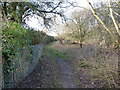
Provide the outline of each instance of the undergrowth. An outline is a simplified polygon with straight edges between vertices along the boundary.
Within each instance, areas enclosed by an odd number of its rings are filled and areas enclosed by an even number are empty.
[[[78,72],[81,70],[85,71],[86,74],[90,76],[91,76],[92,81],[93,80],[98,81],[101,86],[101,87],[106,88],[119,88],[118,84],[119,80],[118,73],[118,57],[117,59],[118,55],[115,53],[116,52],[108,48],[106,48],[108,49],[104,48],[100,47],[102,48],[96,47],[98,48],[93,47],[93,43],[92,46],[88,45],[87,47],[87,45],[80,49],[81,48],[75,47],[77,48],[73,47],[75,48],[69,46],[61,45],[57,45],[56,43],[56,46],[52,46],[55,48],[60,51],[63,51],[63,53],[65,52],[69,52],[68,57],[69,57],[69,61],[73,64],[74,64],[75,68],[79,71]],[[67,47],[68,49],[65,48]]]

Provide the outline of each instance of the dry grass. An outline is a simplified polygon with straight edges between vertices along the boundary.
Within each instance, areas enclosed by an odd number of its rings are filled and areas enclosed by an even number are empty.
[[[79,47],[79,45],[71,45],[73,46],[67,45],[60,45],[59,43],[55,43],[57,44],[52,45],[52,47],[60,51],[68,54],[69,56],[69,61],[71,61],[76,67],[78,71],[82,69],[88,69],[86,70],[85,70],[87,74],[91,76],[93,80],[100,80],[102,83],[103,87],[108,88],[118,88],[119,86],[117,85],[118,81],[118,72],[117,74],[118,68],[118,56],[115,52],[114,50],[106,48],[101,47],[98,45],[91,44],[87,45],[83,45],[85,46],[82,48]]]

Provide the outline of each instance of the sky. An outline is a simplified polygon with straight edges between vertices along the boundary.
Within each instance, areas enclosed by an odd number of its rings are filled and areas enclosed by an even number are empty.
[[[26,22],[29,26],[38,30],[39,29],[40,29],[43,24],[43,22],[42,18],[41,18],[36,15],[33,17],[29,17],[29,21],[26,20]],[[39,18],[39,19],[38,20],[38,18]]]
[[[31,27],[38,29],[36,30],[41,30],[43,27],[43,20],[42,19],[38,17],[38,19],[34,18],[36,17],[31,17],[29,21],[27,21],[27,24]],[[85,8],[89,8],[88,3],[87,4],[86,0],[67,0],[70,1],[76,1],[78,4],[78,6],[85,7]],[[81,9],[77,7],[76,8],[70,9],[67,10],[65,14],[67,14],[69,16],[71,13],[72,12],[75,10]],[[102,2],[108,1],[106,0],[89,0],[92,4]],[[46,33],[52,36],[57,36],[56,32],[55,32],[51,30],[52,31],[50,31]],[[112,0],[112,1],[113,1],[114,0]],[[116,0],[116,1],[117,1],[118,0]]]

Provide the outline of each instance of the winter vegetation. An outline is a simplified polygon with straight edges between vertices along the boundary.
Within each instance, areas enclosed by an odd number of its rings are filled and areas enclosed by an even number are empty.
[[[2,21],[0,26],[0,30],[2,47],[1,51],[2,55],[2,59],[0,63],[2,71],[0,74],[2,76],[0,84],[1,84],[2,88],[15,88],[13,87],[22,88],[106,88],[120,88],[120,63],[119,59],[120,53],[120,0],[104,0],[106,1],[99,0],[95,3],[92,3],[97,0],[81,0],[81,2],[76,0],[75,1],[71,0],[46,0],[22,2],[13,1],[13,2],[1,0],[0,3],[0,17]],[[82,1],[88,5],[85,7],[81,5]],[[50,35],[50,31],[56,33],[56,36]],[[20,76],[16,76],[18,74],[17,69],[23,71],[20,71]],[[24,79],[18,80],[22,76],[24,76]],[[31,73],[29,71],[32,66]],[[18,79],[17,84],[15,81]]]

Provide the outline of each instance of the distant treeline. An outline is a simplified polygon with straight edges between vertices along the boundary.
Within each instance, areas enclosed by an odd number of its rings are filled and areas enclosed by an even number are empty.
[[[47,44],[54,41],[55,40],[53,36],[50,36],[45,33],[46,32],[41,31],[29,30],[28,33],[30,37],[31,35],[31,39],[32,43],[31,44],[33,45],[41,43]]]

